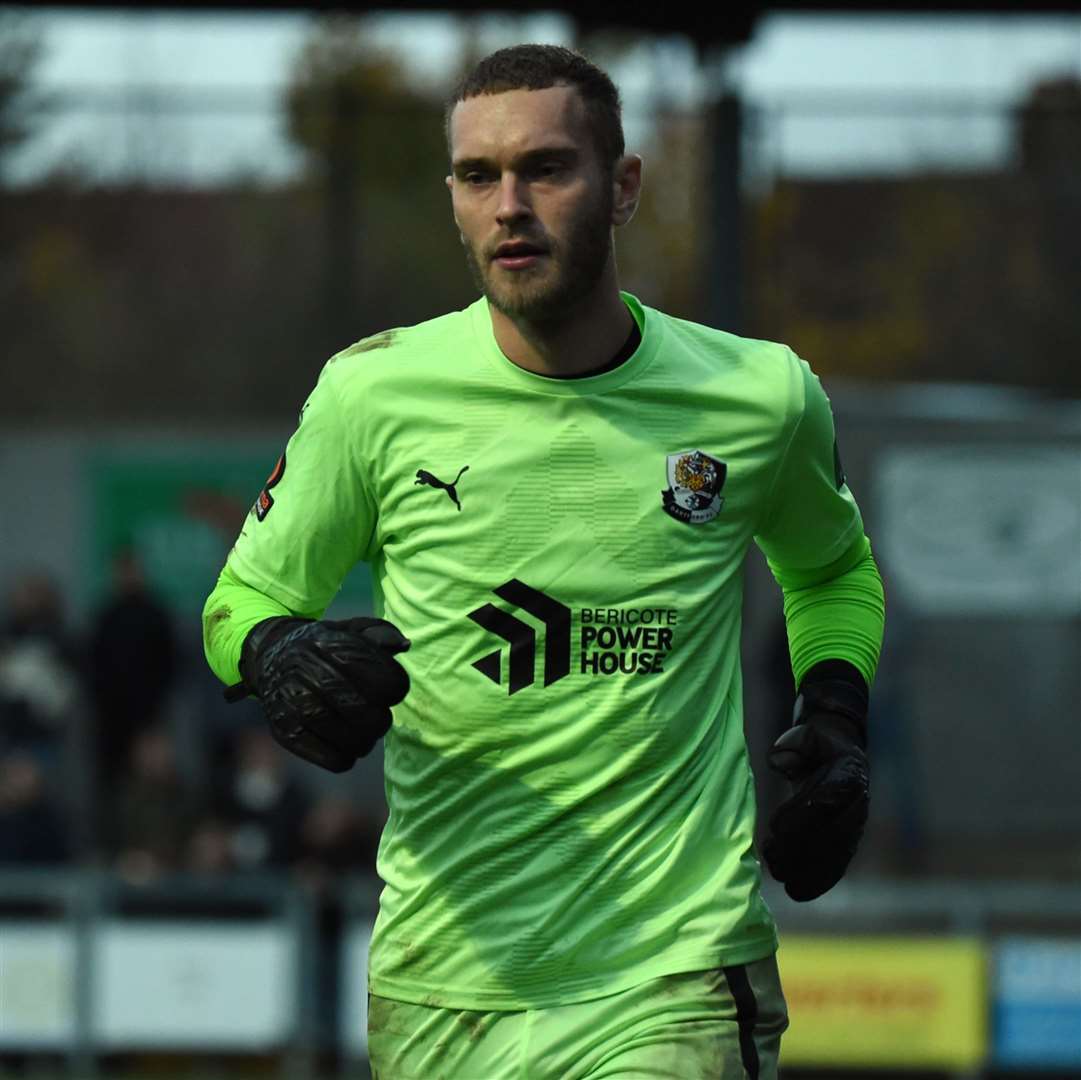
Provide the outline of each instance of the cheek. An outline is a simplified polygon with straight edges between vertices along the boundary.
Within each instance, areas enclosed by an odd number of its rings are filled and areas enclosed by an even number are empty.
[[[471,216],[469,210],[468,204],[465,200],[458,197],[452,191],[451,200],[452,211],[456,224],[461,228],[468,228]]]
[[[473,231],[469,218],[456,212],[454,219],[462,244],[468,246],[474,246],[473,237]]]
[[[588,242],[604,230],[602,208],[596,205],[585,207],[579,207],[577,212],[564,223],[562,231],[563,237],[577,247]]]
[[[470,206],[464,202],[455,205],[454,210],[455,220],[460,230],[468,236],[473,237],[481,235],[482,231],[482,217],[475,206]]]
[[[551,222],[551,228],[564,238],[578,237],[593,233],[607,223],[606,202],[606,193],[602,191],[584,191],[568,205],[557,208]]]

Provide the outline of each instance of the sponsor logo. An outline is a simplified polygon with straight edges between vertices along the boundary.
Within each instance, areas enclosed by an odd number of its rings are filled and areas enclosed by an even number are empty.
[[[662,494],[662,504],[665,512],[675,519],[688,524],[702,524],[715,518],[723,506],[724,500],[720,494],[726,480],[727,468],[725,463],[699,450],[689,450],[667,455],[667,477],[669,486]]]
[[[423,469],[417,470],[415,485],[425,485],[446,491],[448,495],[460,511],[462,509],[456,487],[463,474],[470,469],[468,465],[460,469],[454,481],[449,484],[439,479],[431,473]]]
[[[253,507],[253,511],[260,522],[264,520],[274,504],[274,499],[270,493],[270,489],[277,485],[284,474],[286,466],[286,457],[283,452],[274,469],[268,478]]]
[[[627,609],[584,609],[580,610],[580,670],[582,674],[603,675],[646,675],[663,673],[665,660],[673,647],[675,631],[678,621],[678,610],[664,608],[631,608]]]
[[[548,686],[567,675],[570,669],[571,635],[571,609],[543,593],[529,587],[517,579],[513,579],[492,591],[501,599],[542,622],[545,627],[544,656],[544,686]],[[469,618],[486,630],[507,642],[509,647],[508,694],[513,694],[533,684],[536,653],[536,632],[532,626],[489,603],[469,613]],[[472,666],[497,685],[501,685],[501,649],[474,662]]]
[[[580,609],[578,613],[577,656],[579,674],[597,676],[661,674],[674,642],[680,612],[667,608]],[[514,579],[492,591],[500,598],[544,625],[544,687],[548,686],[570,674],[572,647],[572,610],[551,597]],[[469,619],[509,644],[509,661],[506,684],[511,695],[534,684],[538,635],[533,625],[490,603],[469,613]],[[502,649],[473,662],[472,666],[496,685],[503,685]]]

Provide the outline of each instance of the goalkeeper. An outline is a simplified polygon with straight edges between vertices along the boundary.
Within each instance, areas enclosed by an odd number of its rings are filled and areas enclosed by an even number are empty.
[[[772,809],[763,860],[795,900],[813,900],[839,881],[856,849],[868,809],[867,712],[883,631],[884,594],[858,508],[841,470],[829,401],[809,365],[783,345],[746,338],[667,315],[618,287],[612,232],[632,220],[642,185],[642,158],[625,152],[618,93],[607,76],[579,54],[555,46],[521,45],[491,54],[463,79],[447,106],[450,206],[480,298],[463,310],[357,342],[327,362],[283,456],[248,517],[203,613],[206,656],[233,696],[257,696],[278,742],[315,766],[343,772],[382,739],[389,815],[376,862],[384,884],[369,955],[369,1053],[376,1078],[774,1078],[787,1013],[776,965],[777,930],[761,895],[753,786],[743,730],[740,631],[744,558],[752,541],[762,550],[782,590],[796,688],[794,723],[771,750],[770,763],[793,782],[790,797]],[[360,560],[373,570],[375,618],[323,619],[345,575]]]

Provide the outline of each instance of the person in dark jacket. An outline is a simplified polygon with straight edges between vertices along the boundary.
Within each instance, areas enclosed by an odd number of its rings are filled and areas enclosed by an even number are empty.
[[[69,854],[69,846],[60,814],[48,799],[41,767],[33,755],[24,751],[17,751],[0,758],[0,865],[50,865],[64,862]]]
[[[143,568],[136,553],[127,547],[116,552],[113,564],[113,591],[92,622],[88,652],[88,680],[94,708],[99,783],[105,792],[125,773],[137,735],[155,725],[174,684],[177,666],[175,633],[169,613],[147,587]]]

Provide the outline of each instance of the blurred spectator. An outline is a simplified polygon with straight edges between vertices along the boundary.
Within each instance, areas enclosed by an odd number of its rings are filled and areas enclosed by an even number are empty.
[[[116,867],[123,876],[134,882],[147,881],[161,874],[179,870],[198,816],[198,807],[176,768],[173,742],[167,731],[159,727],[137,734],[132,748],[130,772],[106,807],[110,825],[107,833]]]
[[[236,868],[232,856],[232,839],[229,828],[220,820],[214,817],[205,817],[196,824],[188,843],[184,867],[187,872],[200,876],[212,876],[229,873]]]
[[[48,800],[41,767],[33,755],[19,750],[0,759],[0,864],[44,865],[63,862],[69,854],[68,847],[60,815]]]
[[[118,550],[113,561],[113,592],[94,618],[89,641],[89,681],[94,704],[99,783],[105,792],[125,770],[136,735],[161,720],[161,710],[172,688],[176,673],[176,641],[170,614],[148,590],[141,562],[133,549]]]
[[[320,799],[309,811],[303,822],[300,833],[300,852],[295,868],[302,880],[316,891],[328,887],[338,878],[351,873],[375,873],[375,859],[380,833],[380,823],[361,815],[351,801],[342,795],[330,794]]]
[[[244,730],[236,735],[233,744],[232,771],[219,786],[218,811],[229,824],[232,837],[232,856],[239,869],[260,870],[285,867],[295,861],[299,851],[300,825],[307,813],[310,800],[296,780],[289,774],[286,754],[265,729],[261,727]]]
[[[52,580],[43,574],[28,574],[17,580],[10,594],[0,633],[0,748],[32,750],[42,763],[51,766],[59,755],[59,748],[78,700],[79,686],[74,650],[66,634],[61,595]]]

